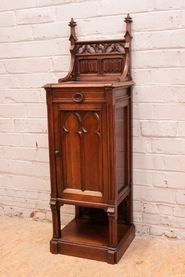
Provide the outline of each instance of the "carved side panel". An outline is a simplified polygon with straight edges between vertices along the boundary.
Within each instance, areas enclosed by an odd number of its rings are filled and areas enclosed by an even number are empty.
[[[119,194],[124,188],[127,184],[128,169],[127,162],[127,150],[128,152],[127,145],[128,134],[127,123],[127,117],[128,115],[127,106],[115,110],[117,111],[116,112],[116,118],[115,122],[116,132],[116,176],[117,190]]]

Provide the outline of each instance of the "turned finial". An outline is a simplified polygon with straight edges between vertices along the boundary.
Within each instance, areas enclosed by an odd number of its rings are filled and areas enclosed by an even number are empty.
[[[132,23],[132,19],[128,13],[126,19],[125,17],[125,22],[128,23]]]
[[[77,25],[73,18],[72,17],[70,23],[69,21],[69,26],[72,27],[78,26]]]
[[[132,19],[128,13],[127,16],[124,21],[126,24],[126,31],[124,36],[126,40],[126,42],[129,42],[132,37],[131,32],[131,27]]]
[[[74,46],[75,42],[76,40],[77,42],[77,39],[75,31],[75,26],[77,26],[77,25],[73,18],[71,18],[71,21],[70,21],[68,26],[72,27],[71,28],[71,33],[69,39],[71,43],[71,46]]]

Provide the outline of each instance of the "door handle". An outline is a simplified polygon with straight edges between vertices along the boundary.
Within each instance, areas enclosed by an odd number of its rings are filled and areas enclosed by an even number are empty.
[[[82,102],[84,98],[82,94],[78,92],[74,94],[72,98],[74,102],[78,103]]]

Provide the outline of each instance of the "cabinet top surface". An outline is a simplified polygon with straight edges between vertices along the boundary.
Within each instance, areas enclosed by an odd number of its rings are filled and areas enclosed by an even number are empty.
[[[134,83],[133,81],[119,82],[108,83],[100,82],[96,82],[90,83],[92,82],[88,82],[70,81],[72,82],[57,83],[53,83],[44,85],[43,88],[47,89],[56,88],[54,89],[67,88],[80,88],[78,87],[85,88],[103,88],[107,87],[114,88],[125,87],[129,87],[134,85]]]

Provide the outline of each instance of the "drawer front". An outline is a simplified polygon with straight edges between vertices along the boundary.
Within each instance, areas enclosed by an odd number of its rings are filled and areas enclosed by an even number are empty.
[[[76,103],[101,102],[105,102],[105,93],[103,89],[95,88],[68,88],[70,89],[64,88],[66,89],[62,89],[54,90],[53,93],[53,102],[72,103]]]

